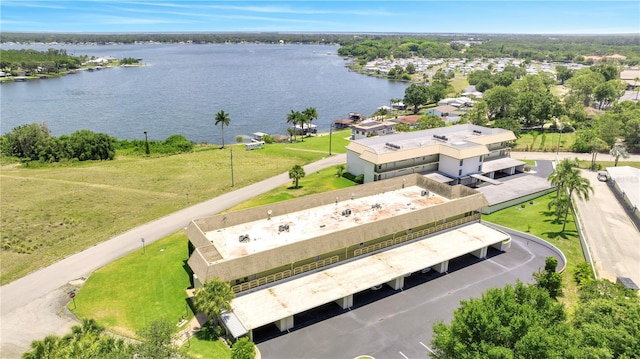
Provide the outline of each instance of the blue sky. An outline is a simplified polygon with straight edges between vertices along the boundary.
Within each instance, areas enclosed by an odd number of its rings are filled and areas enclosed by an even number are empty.
[[[229,1],[133,0],[83,1],[24,0],[0,0],[0,31],[113,33],[118,32],[386,32],[435,33],[506,33],[529,34],[591,34],[640,33],[640,1],[518,1],[427,1]]]

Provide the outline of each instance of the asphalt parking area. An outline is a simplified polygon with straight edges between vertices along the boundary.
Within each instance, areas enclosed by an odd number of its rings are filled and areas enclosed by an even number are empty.
[[[524,282],[533,282],[532,273],[544,267],[545,258],[554,254],[550,249],[512,233],[512,248],[506,253],[491,249],[487,258],[482,261],[468,254],[451,261],[448,274],[440,274],[434,271],[413,274],[405,279],[405,287],[400,291],[395,291],[386,285],[377,291],[369,290],[354,295],[354,306],[349,310],[343,310],[336,304],[330,303],[295,316],[295,327],[289,332],[282,333],[273,325],[254,330],[254,338],[263,358],[352,358],[366,354],[378,358],[398,358],[402,359],[425,358],[428,353],[432,332],[432,326],[437,320],[449,321],[460,300],[476,297],[489,288],[501,287],[518,279]]]

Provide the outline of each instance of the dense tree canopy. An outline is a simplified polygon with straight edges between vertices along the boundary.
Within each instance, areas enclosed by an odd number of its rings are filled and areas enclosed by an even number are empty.
[[[606,280],[586,282],[579,290],[580,299],[574,317],[568,321],[563,305],[553,300],[545,289],[519,282],[513,285],[488,290],[479,298],[462,301],[450,324],[438,323],[434,324],[434,336],[432,340],[433,357],[442,359],[455,358],[634,358],[640,350],[640,300],[636,294]]]
[[[45,123],[38,124],[34,123],[17,127],[0,138],[0,147],[4,155],[16,157],[24,161],[33,161],[56,162],[75,159],[80,161],[91,160],[112,160],[115,156],[115,147],[116,139],[108,135],[87,130],[79,130],[68,136],[64,135],[57,138],[52,136]]]

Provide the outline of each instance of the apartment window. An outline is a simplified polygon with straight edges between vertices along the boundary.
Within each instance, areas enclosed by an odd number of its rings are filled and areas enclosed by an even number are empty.
[[[460,168],[459,173],[458,175],[461,176],[462,174],[462,168],[461,170]]]
[[[479,161],[479,162],[483,162],[483,157],[485,156],[480,156]]]
[[[479,165],[478,167],[478,171],[481,172],[482,170],[482,165]]]
[[[461,159],[460,162],[460,166],[463,166],[463,159]]]

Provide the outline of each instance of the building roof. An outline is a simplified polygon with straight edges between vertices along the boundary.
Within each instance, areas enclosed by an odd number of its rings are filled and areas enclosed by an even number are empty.
[[[458,110],[458,108],[451,105],[441,105],[431,109],[431,110],[435,110],[442,113],[448,113],[453,112]]]
[[[372,120],[366,120],[358,124],[352,125],[352,129],[357,129],[367,131],[373,131],[386,128],[393,127],[397,124],[396,123],[388,121],[381,122]]]
[[[475,190],[461,185],[451,186],[431,180],[417,174],[409,175],[267,205],[193,220],[187,227],[186,233],[195,249],[188,261],[190,267],[201,282],[217,277],[224,281],[235,280],[312,257],[316,255],[359,244],[365,238],[380,238],[429,223],[435,223],[459,214],[477,210],[489,204],[483,195]],[[351,214],[345,217],[341,212],[350,208]],[[429,196],[422,196],[424,188],[429,192]],[[374,209],[376,202],[381,206]]]
[[[369,223],[401,215],[425,208],[448,202],[448,198],[431,193],[427,196],[422,195],[423,187],[413,186],[407,186],[396,190],[363,197],[339,198],[333,203],[279,215],[270,215],[266,212],[264,218],[204,232],[206,236],[219,252],[222,258],[227,259],[249,255],[297,242],[301,242],[335,232],[359,226],[363,223]],[[347,210],[351,212],[346,217],[343,212]],[[240,240],[240,236],[248,236],[246,240]],[[373,207],[378,203],[382,208]]]
[[[607,167],[606,169],[611,178],[614,182],[627,197],[631,203],[632,207],[640,208],[640,169],[628,166],[618,166],[616,167]]]
[[[468,124],[464,124],[419,131],[396,134],[380,137],[375,137],[351,141],[347,147],[348,150],[358,153],[362,159],[375,164],[393,162],[409,158],[413,158],[440,153],[454,158],[461,159],[484,155],[490,153],[485,145],[515,140],[515,136],[512,131],[496,128],[490,128]]]
[[[475,223],[432,236],[423,238],[411,243],[311,274],[254,292],[236,297],[231,303],[233,311],[244,327],[251,330],[339,299],[389,281],[438,264],[442,262],[494,244],[509,240],[510,236],[479,223]]]

